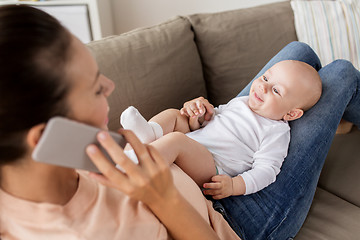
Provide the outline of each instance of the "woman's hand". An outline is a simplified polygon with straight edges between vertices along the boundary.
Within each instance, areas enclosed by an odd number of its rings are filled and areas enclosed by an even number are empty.
[[[128,143],[130,143],[139,159],[139,164],[136,164],[129,159],[117,143],[112,139],[108,133],[104,131],[99,133],[97,137],[101,145],[105,148],[112,160],[122,168],[124,172],[118,169],[111,163],[107,159],[95,145],[90,145],[87,149],[88,155],[103,175],[94,173],[90,175],[103,184],[110,187],[118,189],[132,198],[143,202],[149,206],[157,202],[161,198],[167,197],[176,191],[168,164],[162,158],[154,148],[148,145],[143,145],[138,139],[132,131],[122,129],[118,132],[124,136]]]
[[[128,195],[132,198],[143,202],[150,208],[153,213],[165,226],[174,239],[185,240],[190,240],[194,239],[203,240],[220,239],[210,226],[180,193],[174,185],[172,175],[168,165],[154,148],[150,146],[142,144],[135,135],[135,134],[128,130],[118,130],[132,146],[139,160],[139,165],[132,162],[124,153],[122,148],[112,139],[108,133],[103,131],[99,133],[97,137],[100,143],[105,149],[114,162],[118,164],[124,172],[116,168],[102,153],[95,145],[90,145],[86,150],[91,159],[103,175],[94,173],[89,174],[103,184],[110,187],[118,189]]]

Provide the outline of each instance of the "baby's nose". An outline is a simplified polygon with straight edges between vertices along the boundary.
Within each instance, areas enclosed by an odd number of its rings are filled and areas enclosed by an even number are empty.
[[[267,93],[267,87],[266,83],[262,83],[264,84],[260,84],[259,87],[262,92]]]

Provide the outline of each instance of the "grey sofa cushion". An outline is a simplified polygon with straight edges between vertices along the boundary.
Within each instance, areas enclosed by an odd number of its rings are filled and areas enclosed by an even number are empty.
[[[310,211],[306,220],[300,231],[295,238],[295,240],[307,240],[311,239],[322,240],[350,240],[359,239],[360,231],[360,208],[342,199],[331,193],[320,188],[318,188],[315,195]]]
[[[111,108],[109,116],[109,129],[115,130],[119,128],[119,116],[122,111],[130,105],[135,106],[148,119],[158,112],[171,107],[180,108],[185,101],[202,95],[206,97],[206,91],[205,84],[202,73],[202,67],[194,40],[194,35],[191,30],[191,26],[188,20],[182,17],[178,17],[161,24],[152,27],[135,30],[131,32],[116,36],[106,38],[99,41],[91,42],[88,46],[93,53],[99,65],[100,71],[115,82],[115,90],[109,99],[109,104]]]
[[[288,43],[297,39],[293,22],[294,18],[292,10],[289,2],[282,2],[253,8],[237,10],[212,14],[196,14],[188,17],[193,26],[195,33],[196,41],[202,61],[204,70],[204,77],[207,83],[207,88],[210,102],[216,106],[225,103],[238,94],[266,63],[266,62]]]
[[[357,206],[360,207],[360,147],[359,149],[360,141],[360,131],[354,127],[351,133],[343,135],[336,135],[334,139],[330,150],[327,157],[320,177],[319,184],[320,187]],[[360,227],[359,229],[359,236],[360,234]],[[358,220],[360,223],[360,218]]]

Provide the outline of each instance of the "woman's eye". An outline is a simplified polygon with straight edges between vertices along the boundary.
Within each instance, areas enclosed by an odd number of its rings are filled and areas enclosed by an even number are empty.
[[[263,80],[267,82],[268,80],[266,76],[263,76]]]

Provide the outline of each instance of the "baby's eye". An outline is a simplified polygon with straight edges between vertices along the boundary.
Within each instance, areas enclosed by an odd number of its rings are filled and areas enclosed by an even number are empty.
[[[262,78],[263,80],[267,82],[268,81],[267,77],[263,75]]]
[[[278,94],[279,96],[280,94],[280,92],[275,88],[273,88],[274,93]]]

